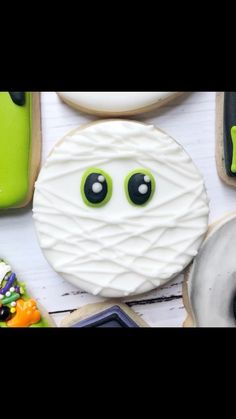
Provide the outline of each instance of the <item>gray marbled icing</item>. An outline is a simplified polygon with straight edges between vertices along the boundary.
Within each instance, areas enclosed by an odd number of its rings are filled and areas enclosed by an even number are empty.
[[[189,279],[189,292],[190,302],[194,316],[195,325],[201,327],[236,327],[236,322],[233,307],[233,301],[236,294],[236,217],[235,215],[228,218],[213,230],[201,248],[195,261]]]

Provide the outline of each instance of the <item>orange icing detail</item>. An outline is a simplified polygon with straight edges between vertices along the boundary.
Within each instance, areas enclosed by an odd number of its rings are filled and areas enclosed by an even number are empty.
[[[16,307],[16,314],[12,319],[7,322],[7,326],[10,327],[28,327],[33,324],[40,322],[41,316],[40,312],[37,308],[36,301],[32,299],[25,301],[23,299],[19,299],[17,302]]]

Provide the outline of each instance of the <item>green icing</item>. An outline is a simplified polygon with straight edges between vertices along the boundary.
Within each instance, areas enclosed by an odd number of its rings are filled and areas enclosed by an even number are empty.
[[[85,171],[82,178],[81,185],[81,192],[82,198],[85,204],[88,206],[96,208],[102,207],[106,205],[110,200],[111,199],[113,186],[111,177],[104,171],[102,169],[94,168],[92,167]],[[108,191],[106,197],[102,202],[95,204],[89,202],[85,194],[84,189],[86,180],[88,176],[93,173],[97,173],[105,177],[107,184]]]
[[[26,198],[28,190],[29,178],[29,162],[31,139],[31,112],[32,96],[30,92],[26,92],[26,102],[24,106],[17,106],[12,100],[8,92],[0,92],[0,209],[4,209],[20,205]]]
[[[232,160],[231,171],[232,173],[236,173],[236,126],[233,126],[231,129],[231,136],[233,145],[232,154]]]
[[[6,305],[10,304],[10,303],[15,301],[19,299],[20,298],[21,298],[20,294],[16,293],[14,293],[9,297],[7,297],[1,300],[1,304]]]
[[[40,322],[37,323],[30,326],[28,327],[31,328],[45,328],[52,327],[49,324],[46,319],[42,318],[41,318]],[[7,324],[5,323],[7,322],[0,322],[0,328],[8,328]]]
[[[17,277],[14,285],[16,286],[17,285],[24,290],[24,294],[19,297],[25,301],[26,301],[32,298],[28,293],[26,290],[26,287],[24,282],[21,282],[17,280]],[[47,319],[41,317],[41,320],[37,323],[30,326],[28,327],[31,328],[46,328],[51,327]],[[7,323],[5,322],[1,322],[0,320],[0,328],[8,328]],[[6,283],[6,280],[3,280],[1,287],[2,286],[3,288]],[[10,273],[6,275],[6,277],[7,279],[10,275]],[[1,301],[2,305],[4,303],[4,299],[2,299]],[[4,260],[0,259],[0,262],[4,262]],[[6,303],[5,303],[6,305],[8,304]],[[9,305],[8,305],[9,307],[11,306]]]
[[[132,176],[138,173],[141,173],[150,177],[151,181],[152,188],[152,192],[150,197],[146,203],[140,206],[144,206],[148,204],[152,198],[156,188],[156,184],[155,179],[151,172],[149,170],[141,168],[134,170],[127,175],[124,182],[124,185],[126,197],[129,203],[134,206],[136,207],[137,206],[130,198],[128,188],[129,181]]]
[[[30,328],[46,328],[50,327],[50,326],[46,319],[42,318],[41,318],[40,322],[39,322],[36,324],[30,326]]]

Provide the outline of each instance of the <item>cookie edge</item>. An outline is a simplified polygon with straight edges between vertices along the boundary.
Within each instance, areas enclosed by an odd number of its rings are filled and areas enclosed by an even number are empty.
[[[184,94],[186,92],[179,92],[173,93],[173,95],[169,97],[162,99],[160,99],[156,102],[150,105],[139,108],[134,110],[119,112],[100,111],[85,107],[75,104],[71,101],[63,97],[60,92],[56,92],[61,101],[65,103],[73,109],[84,113],[90,115],[94,115],[100,117],[111,117],[134,116],[140,114],[147,113],[145,112],[150,112],[163,106],[164,106],[178,97]]]
[[[31,201],[33,196],[34,190],[34,185],[40,170],[41,160],[42,138],[41,115],[40,92],[32,92],[32,120],[31,137],[31,141],[29,155],[29,183],[28,190],[25,200],[15,207],[11,207],[10,209],[16,209],[26,207]]]

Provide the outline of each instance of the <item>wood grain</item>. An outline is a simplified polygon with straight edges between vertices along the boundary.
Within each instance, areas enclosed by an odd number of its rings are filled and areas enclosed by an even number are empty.
[[[166,131],[180,143],[190,155],[204,177],[210,201],[210,222],[235,210],[236,195],[234,190],[221,182],[217,174],[215,160],[215,92],[198,92],[181,96],[163,108],[149,113],[131,118],[154,124]],[[0,217],[0,256],[9,261],[17,272],[20,279],[25,281],[34,297],[52,314],[55,321],[58,325],[66,314],[86,304],[104,300],[98,297],[91,296],[67,283],[54,272],[44,258],[38,244],[32,218],[31,207],[26,209],[14,210],[2,213]],[[182,298],[182,285],[183,275],[181,275],[161,289],[154,291],[145,295],[124,300],[136,312],[152,327],[181,327],[186,316]],[[57,141],[69,131],[85,123],[96,120],[96,117],[86,115],[70,108],[59,99],[55,92],[45,92],[41,94],[43,146],[42,158],[43,162]]]

